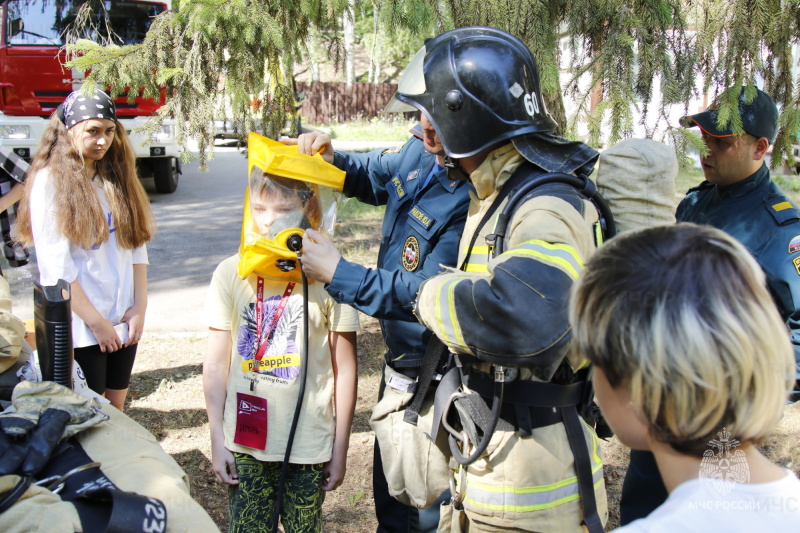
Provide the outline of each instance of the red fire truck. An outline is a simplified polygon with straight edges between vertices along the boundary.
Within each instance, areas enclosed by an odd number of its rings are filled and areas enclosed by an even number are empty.
[[[34,154],[49,117],[70,92],[79,88],[84,81],[85,73],[63,68],[64,55],[62,51],[67,27],[73,22],[79,8],[88,0],[2,0],[2,25],[0,47],[0,145],[10,148],[21,157],[29,160]],[[136,153],[140,178],[154,178],[156,190],[161,193],[170,193],[176,190],[180,171],[180,150],[175,140],[174,125],[165,121],[154,142],[146,142],[145,137],[131,132],[131,141]],[[104,9],[95,10],[94,32],[112,31],[116,43],[128,45],[142,42],[153,17],[166,10],[168,6],[164,2],[145,0],[132,1],[104,0]],[[163,104],[139,97],[131,105],[124,96],[116,99],[117,116],[128,132],[143,124]],[[100,36],[95,32],[82,36],[94,40]]]

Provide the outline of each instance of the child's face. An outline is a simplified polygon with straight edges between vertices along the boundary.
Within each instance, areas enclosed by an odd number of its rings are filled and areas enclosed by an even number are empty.
[[[82,153],[84,160],[91,161],[98,161],[102,159],[110,147],[115,136],[116,124],[113,120],[97,118],[98,119],[88,119],[77,124],[69,130],[76,148]]]
[[[269,229],[272,224],[281,217],[289,215],[298,211],[303,212],[303,206],[300,197],[296,194],[272,194],[265,197],[255,197],[251,199],[251,216],[257,232],[262,236],[266,237],[269,236]]]
[[[643,421],[643,416],[632,402],[629,392],[622,387],[616,389],[612,387],[602,370],[594,366],[592,377],[596,401],[609,425],[622,443],[634,449],[649,450],[648,437],[648,425]]]

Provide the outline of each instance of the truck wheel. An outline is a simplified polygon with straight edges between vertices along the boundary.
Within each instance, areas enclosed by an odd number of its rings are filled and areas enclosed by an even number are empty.
[[[173,193],[177,188],[179,177],[178,167],[176,158],[172,157],[156,158],[151,160],[155,187],[158,193]]]

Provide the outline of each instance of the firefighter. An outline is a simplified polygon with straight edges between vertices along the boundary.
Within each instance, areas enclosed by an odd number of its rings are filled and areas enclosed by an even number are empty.
[[[442,413],[441,426],[449,435],[453,470],[452,501],[442,507],[441,531],[536,531],[541,532],[602,531],[607,515],[600,445],[594,431],[579,418],[577,406],[586,400],[586,361],[567,353],[570,336],[567,307],[571,287],[594,248],[598,208],[588,200],[588,177],[599,154],[585,144],[568,141],[552,133],[557,125],[544,108],[535,58],[521,41],[503,31],[483,26],[454,29],[428,41],[409,64],[386,111],[419,110],[430,119],[443,144],[451,177],[471,180],[474,190],[458,255],[459,270],[436,275],[421,284],[415,306],[416,315],[451,351],[447,373],[436,389],[436,404]],[[499,244],[495,233],[504,206],[524,183],[559,172],[587,184],[586,195],[563,183],[545,184],[520,201],[508,224],[504,252],[495,256],[493,248]]]
[[[459,237],[463,231],[469,200],[467,183],[449,179],[443,166],[444,154],[440,142],[425,115],[411,131],[412,136],[401,148],[394,150],[378,150],[365,154],[334,152],[329,135],[314,132],[303,134],[296,141],[301,152],[312,154],[320,152],[327,161],[347,172],[343,194],[369,204],[386,205],[377,268],[370,268],[344,259],[329,239],[315,232],[307,232],[303,245],[303,268],[309,278],[324,283],[327,291],[338,302],[347,304],[379,320],[386,349],[384,370],[378,397],[381,407],[407,391],[417,377],[425,350],[432,334],[414,318],[412,310],[416,293],[423,280],[455,264]],[[383,469],[392,467],[395,445],[382,440],[383,432],[376,431],[373,470],[373,489],[379,533],[416,533],[436,530],[438,520],[438,502],[418,510],[407,501],[397,501],[397,488],[407,489],[403,481],[388,482]]]

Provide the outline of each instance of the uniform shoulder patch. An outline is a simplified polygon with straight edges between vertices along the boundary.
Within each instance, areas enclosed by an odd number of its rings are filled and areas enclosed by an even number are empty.
[[[796,221],[800,221],[800,215],[789,200],[782,196],[777,195],[773,195],[765,198],[764,200],[766,208],[778,225],[784,225]]]
[[[408,271],[414,271],[419,266],[420,258],[420,248],[418,239],[414,236],[409,236],[404,243],[402,251],[402,266]]]
[[[799,276],[800,274],[800,256],[793,258],[793,264]]]
[[[399,176],[400,175],[395,175],[390,181],[391,186],[391,190],[393,191],[395,195],[398,200],[402,200],[406,195],[406,191],[403,185],[403,183]]]
[[[788,247],[788,253],[791,254],[795,253],[799,251],[800,251],[800,235],[795,235],[790,241]]]

